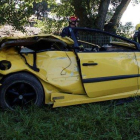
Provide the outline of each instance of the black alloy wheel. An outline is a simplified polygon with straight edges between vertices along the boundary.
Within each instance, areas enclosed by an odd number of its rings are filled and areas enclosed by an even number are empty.
[[[12,85],[8,88],[6,93],[5,96],[5,100],[6,100],[8,105],[12,107],[13,106],[22,106],[27,105],[33,103],[35,103],[36,99],[36,92],[32,86],[27,83],[26,83],[18,82],[20,83],[16,83]]]
[[[37,78],[30,74],[22,72],[23,73],[18,73],[11,75],[4,80],[2,84],[2,86],[0,92],[0,101],[2,108],[6,109],[8,108],[13,110],[16,106],[24,107],[28,106],[32,104],[39,106],[40,106],[43,104],[44,98],[44,93],[43,88],[40,82]]]

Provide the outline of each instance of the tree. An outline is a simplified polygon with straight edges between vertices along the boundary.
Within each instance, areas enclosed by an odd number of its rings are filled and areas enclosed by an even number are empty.
[[[124,12],[129,4],[131,0],[121,0],[120,4],[117,6],[115,12],[109,22],[105,27],[105,31],[106,29],[107,31],[115,33],[117,29],[117,28],[119,25],[119,23]]]
[[[49,11],[47,2],[44,0],[42,0],[42,1],[38,3],[34,1],[33,4],[33,10],[37,17],[37,19],[41,19],[41,17],[45,17],[45,13],[46,15],[48,10]]]
[[[100,29],[103,30],[104,29],[104,25],[105,23],[108,10],[111,0],[101,0],[100,3],[98,10],[98,14],[97,17],[95,21],[95,26]]]
[[[26,23],[27,23],[29,17],[32,13],[32,6],[30,2],[31,1],[24,0],[26,1],[12,0],[0,0],[0,24],[2,25],[6,23],[11,25],[15,28],[21,30],[23,30],[23,27],[22,26]]]
[[[91,5],[93,9],[95,9],[95,12],[93,14],[91,13],[89,14],[91,15],[95,17],[94,23],[92,25],[93,26],[97,28],[102,30],[105,29],[106,31],[115,32],[117,28],[121,18],[123,14],[131,0],[96,0],[98,1],[93,0],[94,7],[91,3],[92,0],[86,0],[85,6],[83,6],[82,6],[84,11],[86,11],[86,13],[86,15],[90,13],[87,13],[88,12],[90,12],[89,10],[84,10],[84,8],[85,7],[87,7],[87,9],[91,9]],[[107,15],[109,12],[109,6],[112,6],[112,14],[113,14],[111,18],[107,24],[105,25],[106,20],[107,16]],[[80,12],[78,13],[76,13],[76,11],[81,11],[80,7],[76,6],[73,4],[76,3],[74,0],[72,2],[73,7],[74,5],[76,15],[79,17],[80,16],[81,16]],[[81,5],[83,5],[83,1],[81,0],[80,0],[81,4]],[[98,8],[95,8],[96,7],[94,6],[98,6]],[[95,3],[99,3],[97,4],[95,5]],[[91,25],[91,23],[89,24]],[[91,11],[92,12],[92,9]]]
[[[75,15],[80,18],[80,26],[85,27],[98,28],[96,29],[104,30],[115,33],[119,24],[121,18],[123,14],[130,2],[137,3],[139,3],[139,0],[71,0],[67,1],[65,0],[61,0],[62,4],[60,7],[65,4],[65,5],[69,3],[72,6],[70,7]],[[69,11],[68,10],[69,7],[62,12],[65,13],[65,10]]]
[[[38,8],[39,10],[40,9],[42,13],[45,10],[46,6],[46,2],[41,0],[4,0],[0,0],[0,23],[1,25],[8,24],[12,25],[15,29],[24,31],[24,27],[23,26],[29,22],[29,18],[33,13],[34,15],[34,9],[35,11],[37,8],[35,9],[35,7],[33,7],[34,1],[36,2],[37,5],[38,2],[42,2],[43,7],[42,10],[39,6]],[[48,4],[51,4],[56,1],[54,0],[46,0]]]
[[[104,30],[115,33],[119,25],[120,21],[121,18],[123,14],[130,2],[130,1],[134,3],[135,4],[139,3],[140,0],[61,0],[61,4],[56,4],[56,0],[0,0],[0,24],[4,24],[6,23],[10,24],[14,27],[19,30],[24,29],[23,26],[27,23],[30,16],[36,12],[34,11],[36,11],[38,19],[42,19],[44,23],[43,23],[45,26],[45,23],[49,25],[48,27],[52,26],[50,27],[54,30],[55,26],[59,27],[57,29],[61,27],[67,23],[67,18],[72,15],[75,15],[80,18],[80,21],[79,26],[84,27],[96,28],[102,30]],[[55,18],[53,19],[48,18],[44,19],[40,18],[41,16],[44,17],[46,11],[50,11],[53,14],[55,14]]]
[[[117,34],[128,38],[133,39],[133,34],[134,28],[131,22],[126,22],[125,25],[122,25],[122,23],[119,24],[119,28],[118,26],[116,33],[117,31]]]

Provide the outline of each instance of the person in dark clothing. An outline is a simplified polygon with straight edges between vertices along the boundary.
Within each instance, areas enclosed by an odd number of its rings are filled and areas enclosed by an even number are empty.
[[[64,37],[66,36],[71,37],[71,35],[69,29],[70,28],[77,27],[78,25],[78,23],[79,19],[77,17],[73,16],[72,15],[69,19],[69,26],[64,28],[62,31],[61,36]],[[77,31],[74,31],[75,36],[77,36]]]
[[[136,30],[133,37],[134,41],[139,42],[140,44],[140,24],[137,24],[136,26]]]

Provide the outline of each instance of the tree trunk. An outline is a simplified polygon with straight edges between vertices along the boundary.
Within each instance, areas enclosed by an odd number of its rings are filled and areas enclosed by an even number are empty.
[[[115,12],[109,23],[106,25],[105,25],[104,29],[109,32],[116,33],[116,30],[118,26],[122,16],[124,12],[129,4],[131,0],[122,0],[120,4],[121,5],[117,5],[119,6],[117,7]]]
[[[72,0],[71,4],[74,6],[75,11],[75,15],[80,19],[79,26],[84,27],[89,27],[90,25],[89,20],[87,16],[88,15],[86,10],[85,6],[83,6],[82,2],[84,1],[82,0]]]
[[[104,28],[104,24],[105,24],[106,17],[110,2],[110,0],[101,0],[99,7],[98,14],[95,24],[95,27],[101,30],[105,29]]]

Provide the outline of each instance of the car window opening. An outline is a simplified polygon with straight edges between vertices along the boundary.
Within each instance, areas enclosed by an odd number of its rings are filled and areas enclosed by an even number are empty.
[[[31,53],[35,51],[35,52],[50,51],[69,51],[71,47],[67,45],[67,44],[62,41],[58,39],[44,38],[39,39],[37,42],[36,42],[30,45],[31,44],[27,45],[21,46],[21,53]]]
[[[80,50],[80,52],[127,52],[136,51],[138,50],[136,44],[131,41],[130,39],[130,41],[126,39],[126,40],[122,37],[115,35],[111,34],[107,34],[104,32],[89,31],[85,31],[86,29],[84,30],[78,30],[78,33],[76,37],[77,39]]]

